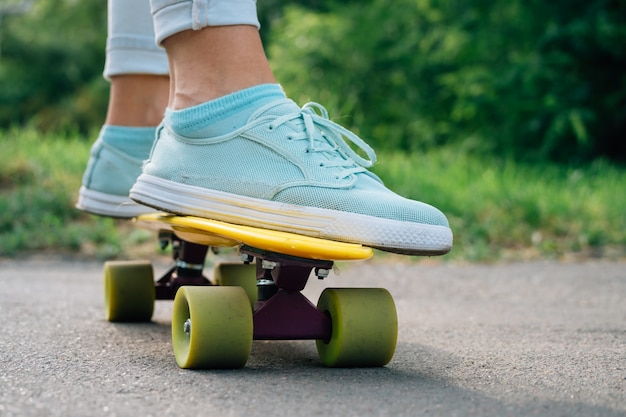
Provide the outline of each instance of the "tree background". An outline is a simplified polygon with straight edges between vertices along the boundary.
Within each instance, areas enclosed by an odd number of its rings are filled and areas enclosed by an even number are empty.
[[[258,0],[264,43],[277,77],[291,97],[301,104],[312,99],[326,105],[335,120],[357,132],[376,149],[416,151],[451,145],[469,152],[494,154],[526,161],[556,161],[566,163],[585,163],[600,157],[626,163],[626,0],[557,0],[550,2],[535,0],[372,0],[367,2],[351,0]],[[106,31],[106,1],[35,0],[26,14],[1,14],[18,0],[0,0],[0,129],[29,125],[43,131],[70,131],[91,132],[103,123],[109,89],[102,77]]]

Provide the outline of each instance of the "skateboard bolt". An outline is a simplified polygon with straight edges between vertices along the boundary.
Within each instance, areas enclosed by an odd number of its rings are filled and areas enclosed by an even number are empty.
[[[189,319],[187,319],[183,325],[183,329],[186,334],[189,335],[190,335],[191,331],[191,320]]]
[[[330,272],[330,270],[328,269],[321,269],[321,268],[316,270],[316,274],[318,278],[318,279],[322,280],[328,277]]]
[[[241,255],[241,259],[244,263],[248,264],[252,262],[254,258],[254,257],[248,254],[244,253],[242,254]]]
[[[277,263],[272,261],[263,260],[262,263],[262,268],[268,270],[272,270],[277,267]]]

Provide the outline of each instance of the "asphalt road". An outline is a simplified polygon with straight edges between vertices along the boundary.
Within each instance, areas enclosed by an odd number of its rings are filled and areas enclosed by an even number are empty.
[[[578,263],[539,262],[495,265],[449,265],[409,264],[401,257],[390,257],[391,262],[370,261],[342,266],[342,273],[321,283],[314,281],[306,293],[315,300],[323,286],[384,286],[394,294],[399,314],[400,333],[396,355],[387,367],[375,369],[326,369],[319,364],[313,342],[255,342],[247,367],[234,371],[184,371],[175,366],[170,341],[170,302],[158,302],[153,324],[110,324],[103,319],[101,264],[93,262],[40,259],[0,261],[0,416],[262,416],[585,416],[626,416],[626,263],[602,261]]]

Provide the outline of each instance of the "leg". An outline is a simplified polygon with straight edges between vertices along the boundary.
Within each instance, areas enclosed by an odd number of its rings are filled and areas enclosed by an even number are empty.
[[[110,77],[110,93],[105,125],[121,126],[153,127],[158,125],[162,119],[169,97],[169,76],[153,74],[119,74]]]
[[[154,127],[160,123],[169,97],[169,74],[167,58],[164,50],[155,44],[154,29],[148,0],[108,0],[108,27],[107,48],[104,77],[111,82],[109,103],[105,125]]]
[[[386,188],[380,179],[367,170],[375,161],[375,153],[363,140],[330,120],[325,109],[318,104],[310,103],[301,108],[286,97],[279,85],[275,84],[255,28],[256,14],[251,0],[151,0],[157,39],[166,49],[173,78],[171,100],[151,156],[130,193],[132,200],[161,210],[348,242],[354,242],[403,254],[438,255],[451,250],[452,234],[445,216],[433,206],[403,198]],[[367,157],[360,156],[351,146],[359,148]]]
[[[169,107],[176,110],[196,105],[257,85],[276,82],[264,52],[257,28],[249,25],[207,27],[197,31],[189,30],[177,33],[162,42],[169,56],[172,75],[173,94],[169,103]],[[196,69],[203,68],[202,72]],[[200,49],[203,53],[199,54]]]
[[[148,158],[154,138],[155,127],[161,121],[169,96],[169,80],[167,59],[164,50],[155,45],[153,25],[148,0],[110,0],[108,4],[109,10],[107,48],[104,77],[111,82],[109,102],[106,118],[97,141],[93,145],[77,203],[78,208],[92,213],[117,217],[131,217],[150,210],[133,202],[128,197],[129,190],[139,174],[144,160]]]

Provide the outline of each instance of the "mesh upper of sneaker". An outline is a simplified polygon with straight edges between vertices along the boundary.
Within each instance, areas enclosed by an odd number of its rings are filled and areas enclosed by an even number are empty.
[[[429,205],[404,198],[386,188],[377,176],[366,170],[377,160],[374,151],[359,137],[328,119],[327,111],[317,103],[309,103],[301,109],[291,99],[273,101],[252,115],[245,126],[228,135],[211,138],[184,137],[176,134],[165,122],[151,158],[144,167],[144,173],[183,184],[245,196],[308,207],[335,210],[409,222],[447,226],[447,219],[440,211]],[[366,157],[361,156],[350,147],[349,142]]]

